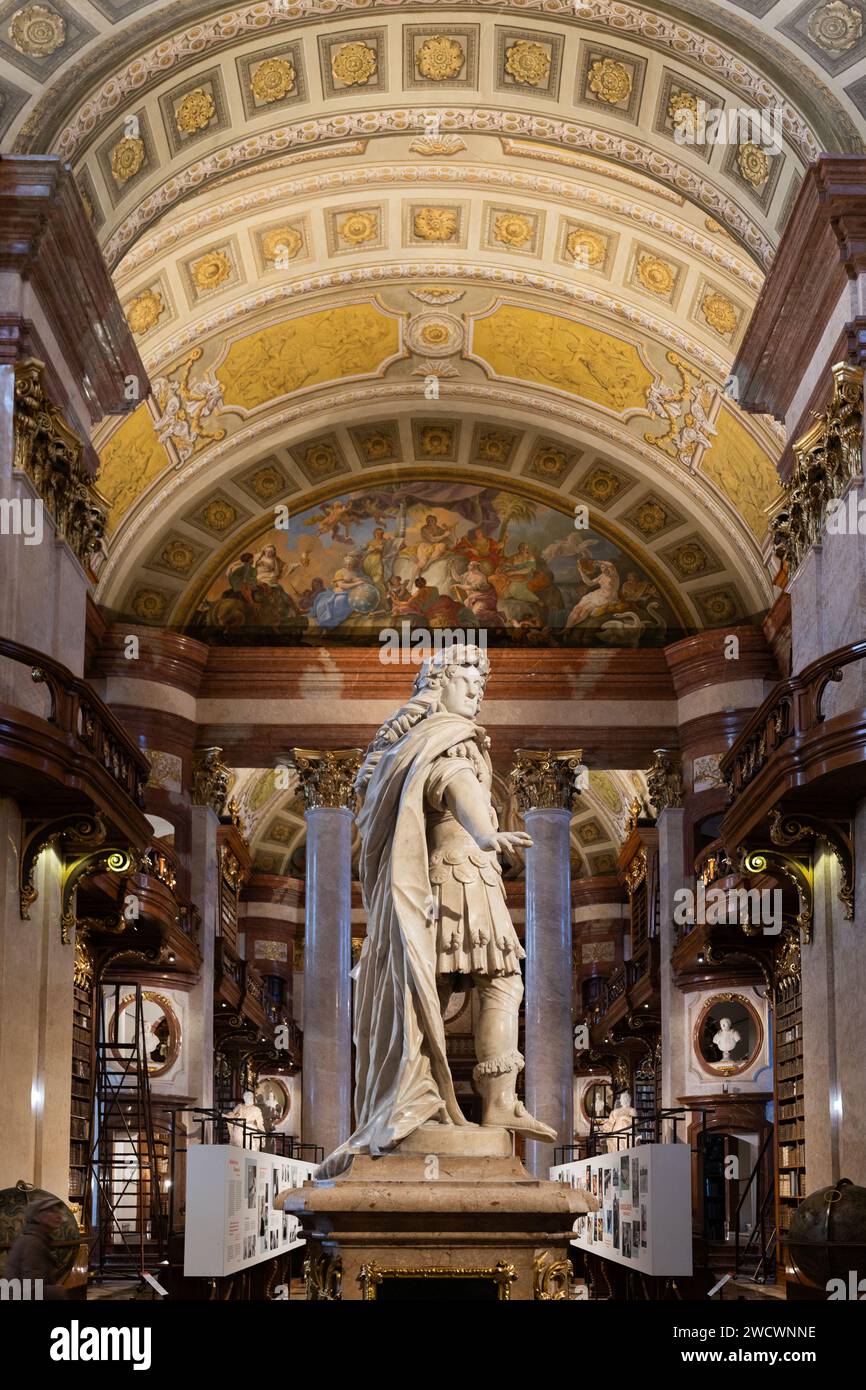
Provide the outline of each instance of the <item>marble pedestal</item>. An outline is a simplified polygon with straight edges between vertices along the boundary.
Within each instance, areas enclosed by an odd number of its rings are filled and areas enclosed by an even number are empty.
[[[347,1172],[334,1180],[316,1181],[277,1196],[278,1206],[299,1218],[308,1245],[307,1298],[345,1301],[455,1299],[522,1301],[564,1299],[568,1296],[568,1253],[575,1217],[596,1200],[564,1184],[533,1178],[511,1153],[511,1139],[505,1130],[450,1131],[444,1141],[440,1125],[425,1126],[395,1151],[380,1157],[356,1156]],[[441,1152],[446,1145],[454,1147],[462,1139],[462,1153]],[[438,1153],[431,1150],[434,1136],[426,1131],[439,1131]]]

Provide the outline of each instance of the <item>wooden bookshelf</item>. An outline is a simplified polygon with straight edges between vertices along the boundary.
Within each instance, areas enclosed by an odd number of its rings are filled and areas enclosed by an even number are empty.
[[[805,1182],[805,1126],[803,1080],[803,1038],[801,984],[798,976],[778,986],[776,991],[774,1024],[775,1030],[775,1130],[776,1216],[778,1249],[777,1260],[780,1273],[788,1266],[787,1234],[794,1211],[806,1195]]]
[[[75,983],[73,989],[73,1022],[69,1178],[69,1202],[83,1204],[89,1152],[90,1148],[94,1069],[93,1004],[92,984],[83,985]]]

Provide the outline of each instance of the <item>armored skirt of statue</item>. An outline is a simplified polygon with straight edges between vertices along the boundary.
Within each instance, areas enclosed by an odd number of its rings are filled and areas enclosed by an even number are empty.
[[[436,975],[468,977],[476,973],[492,977],[519,973],[524,952],[508,912],[501,870],[496,852],[482,850],[447,807],[445,795],[449,783],[457,771],[467,770],[484,782],[484,755],[476,740],[453,747],[435,760],[425,790],[429,877],[432,897],[431,910],[436,932]]]
[[[447,808],[446,791],[452,779],[467,767],[489,787],[490,767],[481,732],[470,719],[440,711],[416,723],[382,753],[370,777],[358,821],[362,844],[360,874],[369,925],[356,972],[354,1031],[356,1052],[355,1133],[326,1160],[320,1175],[332,1177],[345,1169],[354,1153],[384,1153],[429,1120],[444,1119],[463,1125],[448,1064],[437,977],[517,974],[524,953],[510,919],[496,854],[482,851]]]

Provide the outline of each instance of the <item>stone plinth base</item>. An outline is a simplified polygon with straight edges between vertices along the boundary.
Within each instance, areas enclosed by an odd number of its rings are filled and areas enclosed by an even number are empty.
[[[308,1244],[307,1299],[358,1301],[380,1299],[401,1301],[445,1298],[520,1301],[563,1299],[568,1296],[568,1248],[576,1215],[597,1206],[593,1198],[564,1184],[532,1178],[517,1158],[500,1154],[487,1156],[407,1151],[405,1141],[399,1151],[376,1158],[356,1156],[347,1172],[334,1180],[316,1181],[278,1196],[278,1205],[299,1218]],[[495,1130],[475,1143],[496,1147],[502,1142]]]

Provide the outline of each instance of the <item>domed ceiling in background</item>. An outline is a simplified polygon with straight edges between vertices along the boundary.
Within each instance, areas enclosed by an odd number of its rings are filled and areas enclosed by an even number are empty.
[[[50,0],[0,8],[0,111],[5,149],[58,154],[72,164],[151,381],[131,384],[131,414],[102,421],[94,437],[111,527],[95,595],[109,615],[185,630],[208,641],[358,640],[390,619],[459,627],[472,615],[505,640],[641,646],[763,614],[774,599],[767,521],[777,503],[781,426],[738,410],[729,371],[806,167],[819,151],[860,150],[866,104],[866,29],[861,3],[690,3],[687,11],[598,0],[408,4],[271,0],[238,6],[137,4],[132,0]],[[764,113],[774,137],[681,142],[676,127],[701,106],[733,116],[743,107]]]

